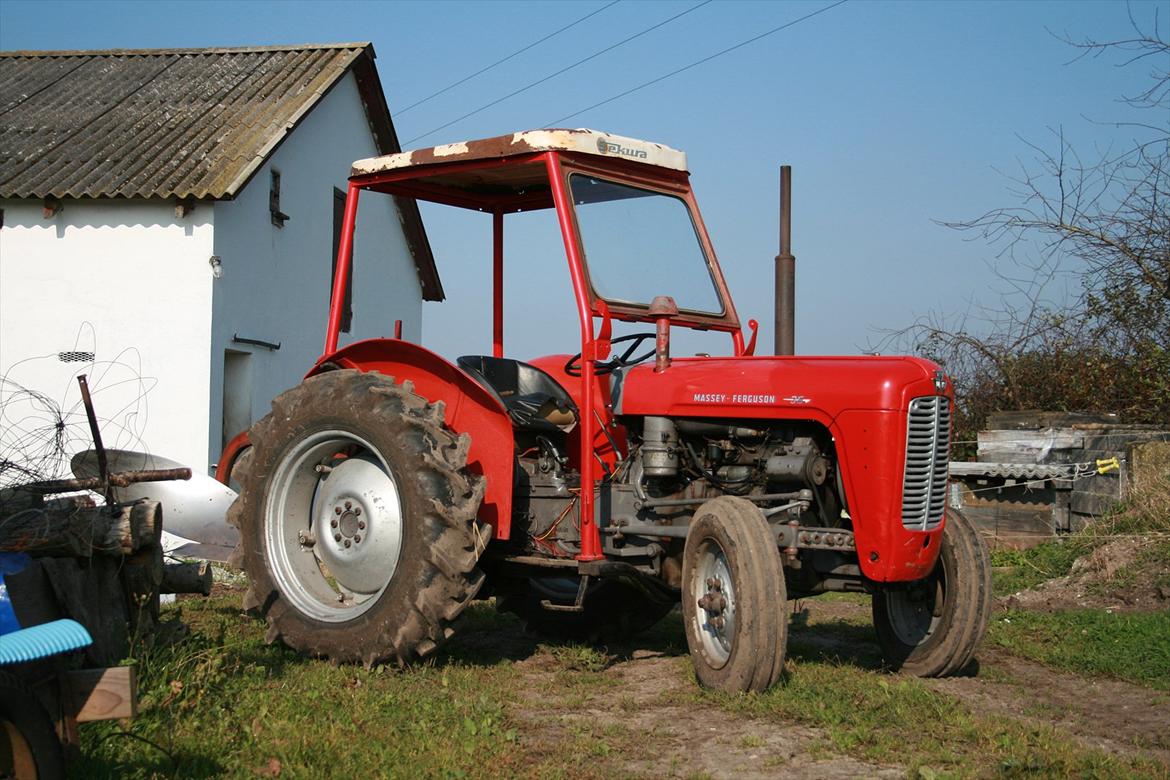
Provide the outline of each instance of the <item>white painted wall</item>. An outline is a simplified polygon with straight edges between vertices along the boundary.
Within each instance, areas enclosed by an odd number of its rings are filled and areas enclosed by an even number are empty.
[[[45,220],[40,200],[0,200],[4,221],[0,233],[0,373],[8,380],[45,394],[73,413],[67,433],[73,451],[91,446],[74,376],[87,372],[98,415],[104,419],[103,432],[106,447],[145,450],[201,469],[209,446],[207,419],[211,330],[213,208],[201,203],[188,217],[175,218],[173,205],[161,200],[66,200],[60,213]],[[96,363],[62,363],[57,358],[59,351],[94,351]],[[20,420],[0,419],[3,435],[11,436]],[[26,407],[4,409],[24,420]]]
[[[333,187],[345,190],[352,161],[378,153],[352,74],[346,76],[299,125],[234,200],[215,203],[214,254],[221,256],[223,276],[214,283],[209,395],[211,432],[207,453],[212,463],[220,454],[225,349],[251,353],[252,421],[269,412],[271,398],[298,383],[322,351],[328,311],[332,259]],[[353,328],[351,334],[342,334],[342,345],[361,338],[392,335],[394,320],[403,319],[403,337],[417,342],[421,336],[421,288],[393,201],[387,196],[366,192],[360,202],[354,270]],[[281,172],[281,210],[290,217],[282,228],[272,226],[268,204],[271,168]],[[232,342],[236,335],[281,344],[277,351]]]

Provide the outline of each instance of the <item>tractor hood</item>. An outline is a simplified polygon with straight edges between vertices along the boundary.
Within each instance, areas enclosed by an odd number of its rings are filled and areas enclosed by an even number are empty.
[[[770,357],[676,358],[667,370],[656,374],[653,365],[640,365],[614,375],[613,402],[615,414],[704,417],[818,419],[827,424],[847,410],[897,411],[906,409],[910,398],[949,391],[949,384],[935,363],[920,358],[871,356],[839,357]]]

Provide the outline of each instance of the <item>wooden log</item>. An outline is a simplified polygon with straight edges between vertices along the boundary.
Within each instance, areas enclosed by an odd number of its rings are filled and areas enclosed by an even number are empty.
[[[7,488],[0,490],[0,516],[6,516],[32,509],[40,509],[44,504],[42,494],[34,491],[30,491],[19,486],[12,488]]]
[[[160,617],[160,586],[163,578],[164,566],[161,547],[156,545],[143,549],[133,556],[126,558],[122,571],[122,583],[130,609],[130,622],[132,630],[141,635],[153,631]]]
[[[131,505],[131,517],[132,531],[137,541],[138,549],[145,547],[156,547],[161,545],[163,526],[163,514],[162,507],[159,502],[144,499]]]
[[[187,480],[191,479],[191,469],[185,467],[170,469],[121,472],[109,474],[108,481],[109,486],[123,487],[144,482]],[[29,483],[20,487],[23,490],[42,493],[53,493],[86,490],[104,491],[108,484],[98,477],[55,480]]]
[[[208,562],[203,561],[189,563],[169,564],[164,567],[161,590],[164,593],[199,593],[205,596],[210,595],[213,578],[212,568]]]
[[[88,507],[75,505],[63,508],[46,507],[41,509],[29,509],[0,519],[0,552],[25,552],[35,556],[70,557],[89,557],[96,553],[127,556],[139,546],[132,521],[132,506],[111,507]]]
[[[161,549],[156,547],[148,547],[142,549],[130,556],[125,558],[125,566],[133,568],[142,573],[142,581],[144,585],[157,590],[164,580],[165,563]]]

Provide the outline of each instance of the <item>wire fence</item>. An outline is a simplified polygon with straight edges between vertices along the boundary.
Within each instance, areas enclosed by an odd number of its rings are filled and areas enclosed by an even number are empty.
[[[109,448],[144,450],[143,436],[148,414],[148,396],[157,380],[142,375],[139,353],[133,348],[123,350],[107,361],[100,358],[96,346],[86,350],[79,345],[76,349],[24,359],[4,369],[0,376],[0,515],[4,515],[6,504],[17,499],[13,488],[33,482],[70,478],[70,455],[93,448],[93,440],[76,376],[86,374],[104,446]],[[83,326],[77,341],[97,342],[90,327]],[[56,384],[56,393],[49,388]]]

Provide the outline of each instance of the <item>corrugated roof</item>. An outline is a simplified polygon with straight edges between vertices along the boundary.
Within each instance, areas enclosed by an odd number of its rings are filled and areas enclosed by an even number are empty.
[[[225,50],[157,50],[81,52],[13,52],[0,55],[0,195],[10,197],[168,197],[223,198],[233,196],[295,124],[346,71],[365,48],[364,43],[332,46]]]
[[[0,52],[0,197],[33,198],[131,197],[232,198],[298,123],[345,74],[352,69],[381,155],[400,151],[368,42],[338,44],[239,48]],[[426,300],[442,300],[444,294],[415,202],[400,199],[408,237]]]

